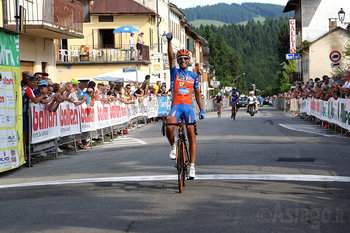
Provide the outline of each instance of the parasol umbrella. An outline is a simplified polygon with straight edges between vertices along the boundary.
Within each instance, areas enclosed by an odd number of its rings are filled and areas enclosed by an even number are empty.
[[[118,28],[113,31],[114,35],[116,33],[138,33],[139,31],[139,30],[131,26],[125,25],[123,26],[122,26]],[[121,37],[121,41],[122,43],[122,39]]]
[[[113,31],[113,33],[138,33],[139,31],[139,30],[131,26],[124,25],[124,26],[118,28]]]

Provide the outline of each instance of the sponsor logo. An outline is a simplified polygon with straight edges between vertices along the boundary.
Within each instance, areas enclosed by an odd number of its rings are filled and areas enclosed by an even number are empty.
[[[341,104],[340,118],[342,122],[342,123],[346,123],[346,124],[350,125],[350,113],[344,109],[346,109],[346,104],[342,103]]]
[[[72,109],[71,110],[70,105],[67,104],[66,107],[66,109],[62,109],[61,105],[60,108],[60,125],[63,126],[77,125],[79,120],[78,111],[76,108]]]
[[[187,88],[179,88],[179,89],[178,93],[181,94],[189,94],[189,89]]]
[[[16,150],[12,149],[11,152],[11,162],[16,163],[17,160],[16,155]]]
[[[179,82],[180,87],[184,86],[186,84],[183,82]]]
[[[4,79],[3,77],[3,84],[6,85],[13,85],[13,79],[9,79],[5,77]]]
[[[15,66],[15,64],[12,52],[10,49],[4,49],[3,47],[0,51],[0,65],[5,65],[7,66],[12,65],[10,66]]]
[[[57,112],[49,112],[48,110],[42,111],[44,110],[37,111],[36,106],[33,106],[33,110],[32,114],[33,116],[32,123],[33,131],[41,130],[59,126],[58,125],[58,119]]]
[[[85,106],[86,107],[81,106],[81,122],[84,123],[88,123],[95,122],[94,112],[94,108],[90,108],[90,110]]]
[[[5,102],[5,98],[2,96],[0,96],[0,103],[4,103]]]
[[[9,136],[8,137],[8,143],[11,143],[16,142],[16,136],[15,135],[11,135]]]
[[[109,118],[108,114],[109,110],[108,105],[104,105],[100,106],[97,106],[97,111],[98,121],[104,121],[109,120]]]

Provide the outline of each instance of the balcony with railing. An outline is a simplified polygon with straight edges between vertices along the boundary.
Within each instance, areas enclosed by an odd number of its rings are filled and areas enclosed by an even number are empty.
[[[150,64],[149,47],[150,46],[142,45],[142,55],[140,56],[138,55],[138,51],[136,48],[132,49],[129,44],[117,45],[119,46],[109,45],[111,46],[106,45],[102,46],[105,48],[98,48],[97,46],[87,45],[78,45],[70,46],[66,49],[62,48],[58,50],[56,58],[57,64],[63,65],[66,64],[95,64],[118,63],[133,63]]]
[[[37,0],[33,1],[25,0],[18,0],[18,7],[21,6],[25,8],[25,15],[24,20],[25,30],[25,34],[34,36],[54,39],[73,38],[83,38],[83,7],[81,3],[75,0]],[[16,21],[15,17],[16,13],[16,1],[7,1],[8,25],[12,30],[16,30]]]

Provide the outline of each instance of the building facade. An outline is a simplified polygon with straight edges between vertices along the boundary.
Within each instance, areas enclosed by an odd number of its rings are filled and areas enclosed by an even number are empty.
[[[54,39],[63,38],[79,38],[83,37],[83,23],[83,13],[82,4],[77,1],[52,0],[32,1],[18,0],[18,13],[21,6],[23,7],[25,16],[23,30],[20,36],[20,55],[21,71],[28,70],[34,72],[45,72],[49,73],[49,77],[55,80],[56,67]],[[16,31],[16,20],[15,16],[16,8],[15,1],[6,1],[7,25],[8,29]]]
[[[314,78],[315,74],[310,71],[315,69],[310,65],[318,63],[311,60],[318,58],[312,54],[316,51],[324,51],[324,54],[320,57],[325,57],[328,64],[330,58],[326,58],[331,51],[325,51],[325,48],[317,48],[315,47],[321,43],[314,43],[310,51],[307,45],[314,42],[328,33],[330,29],[338,26],[341,28],[346,28],[347,24],[339,22],[338,17],[338,11],[342,8],[349,13],[346,16],[345,21],[350,22],[350,6],[348,0],[339,0],[335,1],[321,0],[289,0],[284,8],[284,12],[294,11],[296,20],[297,48],[301,53],[302,59],[296,60],[297,75],[298,74],[304,82],[310,78]],[[326,66],[319,66],[317,73],[330,74],[330,63]],[[341,44],[333,42],[333,49],[336,43],[337,44],[336,49],[340,49],[343,48]],[[306,45],[306,49],[302,47]],[[325,39],[321,40],[325,42]]]
[[[306,64],[303,68],[304,81],[310,78],[322,78],[323,75],[330,75],[336,71],[331,66],[332,62],[330,59],[330,53],[334,51],[339,51],[341,54],[343,50],[344,51],[346,46],[349,41],[348,32],[344,29],[340,27],[332,29],[327,33],[314,41],[307,47],[303,49],[302,64]],[[343,67],[349,66],[349,62],[342,58],[341,62]]]
[[[89,8],[85,13],[83,27],[84,39],[64,40],[57,42],[57,77],[60,82],[65,82],[74,78],[84,82],[92,80],[97,76],[130,67],[135,67],[139,70],[146,73],[152,74],[152,69],[150,55],[157,49],[154,45],[157,40],[156,28],[158,15],[155,12],[132,0],[123,0],[119,1],[107,0],[91,1]],[[116,33],[114,30],[123,26],[131,26],[137,29],[139,33],[135,33],[130,44],[131,33],[127,32]],[[143,39],[145,43],[142,47],[142,56],[138,56],[138,52],[136,48],[137,37],[143,31]],[[145,77],[137,77],[137,81],[142,82]]]

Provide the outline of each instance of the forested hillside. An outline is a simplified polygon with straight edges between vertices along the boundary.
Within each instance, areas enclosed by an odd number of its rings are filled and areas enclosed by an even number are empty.
[[[208,20],[214,20],[221,21],[225,23],[237,23],[250,20],[255,17],[276,18],[283,16],[290,16],[283,13],[282,14],[284,6],[272,4],[256,3],[250,3],[234,4],[236,3],[228,4],[222,3],[218,4],[205,6],[199,6],[192,8],[182,9],[185,14],[188,21],[201,20],[207,19]]]
[[[256,22],[251,20],[245,25],[241,25],[231,24],[220,27],[210,26],[202,26],[196,29],[202,36],[208,40],[211,53],[210,58],[210,62],[215,68],[217,78],[226,86],[232,85],[232,79],[244,72],[246,73],[245,77],[241,77],[236,84],[240,90],[247,90],[248,86],[255,83],[259,89],[270,90],[278,86],[278,82],[276,74],[281,70],[281,55],[279,58],[279,53],[282,54],[288,51],[279,50],[279,39],[282,28],[286,28],[288,22],[287,18],[281,17],[277,19],[267,18],[264,23]],[[288,33],[285,29],[283,33]]]

